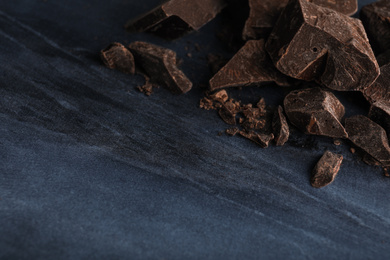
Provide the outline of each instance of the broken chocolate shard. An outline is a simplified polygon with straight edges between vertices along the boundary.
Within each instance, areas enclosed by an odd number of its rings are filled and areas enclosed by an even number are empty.
[[[326,91],[318,87],[300,90],[296,90],[289,93],[284,100],[284,105],[285,111],[290,122],[304,132],[308,134],[327,136],[337,138],[347,138],[347,133],[340,122],[345,112],[345,108],[337,98],[330,91]]]
[[[385,100],[381,100],[376,102],[371,105],[369,113],[369,118],[384,128],[387,134],[387,136],[390,136],[390,100],[386,101]]]
[[[338,154],[335,154],[329,151],[326,151],[317,163],[314,169],[313,170],[311,180],[311,185],[316,188],[320,188],[328,185],[333,182],[336,176],[340,169],[343,160],[343,156]]]
[[[162,85],[168,88],[171,92],[179,94],[188,92],[192,88],[192,84],[182,71],[177,68],[176,63],[176,53],[172,50],[144,42],[135,42],[129,45],[129,50],[133,53],[137,66],[140,66],[146,73],[150,77],[151,81]]]
[[[385,166],[390,166],[390,149],[388,140],[386,132],[382,127],[368,118],[362,115],[358,115],[345,119],[345,128],[348,134],[348,139],[355,145],[363,150],[370,155],[375,159]]]
[[[231,125],[235,125],[236,123],[236,116],[237,114],[240,110],[240,105],[232,100],[228,100],[227,102],[223,103],[221,108],[220,108],[218,112],[220,116],[224,122]]]
[[[362,90],[363,94],[365,97],[371,104],[377,101],[386,100],[390,100],[390,83],[389,85],[390,77],[390,64],[386,64],[379,69],[381,73],[374,83]]]
[[[135,73],[135,69],[134,58],[131,52],[125,47],[122,44],[114,42],[100,52],[100,54],[101,58],[106,66],[111,69],[115,69],[128,74],[133,74]]]
[[[199,30],[204,25],[213,19],[225,6],[225,0],[199,0],[195,1],[189,0],[169,0],[147,13],[133,20],[128,21],[124,28],[130,31],[138,31],[140,32],[145,31],[153,33],[161,37],[169,39],[175,39],[193,30]]]
[[[283,73],[291,77],[308,81],[316,80],[323,85],[335,90],[343,91],[360,90],[365,88],[372,84],[379,75],[379,68],[360,20],[346,16],[333,10],[316,5],[305,0],[291,0],[282,12],[266,44],[266,49],[270,55],[276,67]]]
[[[263,148],[267,148],[269,146],[270,140],[271,142],[274,138],[274,135],[272,134],[264,134],[256,132],[252,130],[243,130],[239,132],[240,135],[254,142],[259,145]]]
[[[390,49],[390,1],[386,0],[380,0],[365,6],[361,10],[360,14],[360,18],[365,26],[368,37],[373,48],[378,54]]]
[[[210,85],[210,90],[214,91],[215,90],[228,87],[237,87],[258,85],[266,83],[274,82],[279,85],[284,86],[290,85],[287,77],[278,71],[273,65],[264,49],[264,40],[252,40],[247,42],[229,62],[209,81]]]
[[[290,133],[288,124],[285,115],[284,117],[283,109],[280,105],[278,107],[274,113],[272,124],[273,132],[275,137],[274,139],[277,146],[282,146],[287,142]]]
[[[283,9],[287,4],[289,0],[264,0],[260,1],[256,0],[249,0],[250,11],[249,16],[245,24],[243,31],[243,40],[255,39],[259,39],[268,36],[275,24],[279,16]],[[349,16],[355,14],[358,8],[357,0],[337,0],[333,1],[325,0],[312,0],[308,1],[317,5],[335,10],[336,11]]]

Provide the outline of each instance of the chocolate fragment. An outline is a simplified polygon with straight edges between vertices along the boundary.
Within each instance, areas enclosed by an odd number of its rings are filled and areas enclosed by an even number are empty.
[[[379,69],[381,73],[377,79],[374,83],[363,90],[362,89],[363,94],[365,97],[371,104],[377,101],[386,100],[390,100],[390,64],[386,64]]]
[[[176,63],[176,53],[172,50],[144,42],[135,42],[129,45],[129,49],[133,54],[137,65],[141,67],[151,79],[151,81],[161,84],[168,88],[171,92],[179,94],[188,92],[192,87],[192,83],[185,75],[182,71],[177,68]]]
[[[310,2],[323,7],[329,8],[345,15],[350,16],[351,16],[357,12],[358,8],[358,1],[356,0],[307,0]]]
[[[318,87],[300,90],[296,90],[289,93],[284,100],[284,106],[287,116],[291,123],[307,134],[322,135],[337,138],[346,138],[347,134],[340,121],[344,115],[345,111],[344,107],[339,100],[335,97],[333,93],[324,90]]]
[[[277,85],[286,86],[290,85],[287,77],[278,71],[273,65],[264,48],[264,40],[252,40],[247,42],[219,72],[209,81],[211,90],[214,90],[229,87],[237,87],[259,85],[265,83],[275,82]]]
[[[335,154],[329,151],[326,151],[317,163],[314,169],[313,170],[311,180],[311,185],[316,188],[320,188],[326,186],[334,181],[335,178],[337,174],[338,173],[343,160],[343,156],[338,154]]]
[[[100,52],[100,54],[101,58],[106,66],[111,69],[115,69],[128,74],[133,74],[135,73],[135,69],[134,58],[131,52],[125,47],[122,44],[114,42]]]
[[[378,101],[372,104],[370,108],[369,114],[369,118],[384,128],[387,134],[387,136],[390,136],[390,100],[386,101],[382,100],[383,101]]]
[[[345,119],[345,128],[348,134],[348,139],[358,147],[360,148],[370,155],[375,159],[385,166],[390,166],[390,149],[388,139],[385,131],[382,127],[363,115],[358,115]]]
[[[204,25],[210,21],[222,10],[225,5],[225,0],[198,0],[194,1],[190,0],[169,0],[147,13],[133,20],[128,21],[124,28],[130,31],[140,31],[138,32],[146,31],[168,39],[175,39],[193,30],[199,30]]]
[[[288,124],[285,115],[284,117],[283,109],[280,105],[278,107],[274,113],[274,115],[272,123],[273,132],[275,137],[275,142],[277,146],[282,146],[287,142],[290,133]]]
[[[358,19],[348,17],[333,10],[310,3],[305,0],[291,0],[281,14],[266,44],[266,49],[269,53],[276,67],[283,73],[291,77],[308,81],[315,80],[328,87],[335,90],[346,91],[364,89],[373,83],[379,74],[379,68],[361,23]]]
[[[271,140],[272,141],[274,139],[274,135],[272,134],[264,134],[256,132],[252,130],[243,130],[239,132],[240,135],[254,142],[259,145],[263,148],[267,148]]]
[[[381,53],[389,49],[390,49],[390,1],[386,0],[380,0],[365,6],[361,10],[360,14],[360,18],[365,26],[368,37],[373,48],[377,53]]]
[[[237,114],[240,110],[240,106],[239,102],[235,102],[231,99],[226,102],[223,103],[222,106],[218,112],[220,116],[226,124],[235,125],[236,123],[236,116]]]

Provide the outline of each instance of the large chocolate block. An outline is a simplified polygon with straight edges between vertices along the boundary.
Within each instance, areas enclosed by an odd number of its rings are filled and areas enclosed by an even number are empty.
[[[284,104],[285,111],[290,122],[304,132],[308,134],[320,135],[338,138],[346,138],[347,134],[340,121],[344,115],[345,111],[344,107],[338,99],[330,92],[317,87],[315,88],[311,88],[300,90],[292,91],[285,97]]]
[[[151,79],[154,82],[161,84],[171,90],[171,92],[179,94],[188,92],[192,88],[192,84],[182,71],[177,68],[176,63],[176,53],[172,50],[144,42],[135,42],[129,45],[129,49],[133,54],[135,59],[136,65],[141,67]]]
[[[345,119],[345,128],[348,134],[348,139],[354,143],[357,146],[366,152],[383,165],[386,166],[390,166],[390,149],[387,135],[384,129],[379,125],[368,118],[362,115],[358,115]]]
[[[259,84],[274,82],[279,85],[284,86],[289,86],[288,77],[284,75],[275,68],[264,48],[264,40],[249,40],[224,67],[218,71],[210,81],[210,89],[215,90],[228,87],[238,87],[256,85],[261,85]]]
[[[380,0],[365,6],[361,10],[360,17],[366,29],[368,37],[373,48],[377,53],[381,53],[389,49],[390,49],[390,0]]]
[[[320,188],[325,186],[333,182],[336,176],[339,171],[341,164],[343,160],[343,156],[338,154],[335,154],[329,151],[326,151],[317,163],[314,169],[313,170],[311,180],[311,185],[316,188]]]
[[[366,88],[362,91],[365,97],[371,104],[377,101],[384,100],[390,100],[390,64],[388,64],[381,67],[380,68],[381,73],[380,75],[374,83]]]
[[[249,0],[250,12],[249,17],[246,22],[245,26],[243,30],[243,39],[247,40],[252,39],[258,39],[262,37],[266,36],[270,33],[276,22],[281,12],[288,2],[288,0]],[[309,2],[325,7],[330,8],[346,15],[350,15],[354,14],[357,10],[358,6],[357,0],[310,0]]]
[[[214,18],[223,8],[225,5],[225,0],[169,0],[147,13],[133,20],[130,20],[125,26],[127,30],[134,31],[147,31],[168,39],[175,39],[193,30],[199,30],[204,25]]]
[[[290,0],[277,22],[266,44],[266,49],[269,53],[276,67],[283,73],[295,78],[309,81],[316,80],[323,85],[335,90],[347,91],[364,89],[372,84],[379,75],[379,68],[362,25],[358,19],[351,18],[333,10],[310,3],[305,0]]]

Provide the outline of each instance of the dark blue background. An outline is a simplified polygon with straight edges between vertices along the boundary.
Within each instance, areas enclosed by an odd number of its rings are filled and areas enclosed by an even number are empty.
[[[237,137],[218,136],[226,127],[214,111],[205,111],[197,108],[203,91],[198,87],[211,77],[205,56],[210,52],[230,56],[215,35],[221,29],[220,17],[195,33],[171,43],[149,35],[125,33],[123,26],[125,22],[156,5],[158,0],[68,1],[15,0],[2,2],[0,10],[0,259],[29,259],[40,258],[65,259],[84,258],[115,259],[119,258],[144,259],[388,259],[390,255],[390,180],[385,178],[379,168],[368,166],[348,151],[349,145],[336,146],[331,139],[303,135],[295,130],[286,146],[263,149],[244,139]],[[174,96],[160,87],[152,97],[146,97],[134,89],[143,83],[142,77],[125,75],[102,66],[97,53],[112,41],[127,43],[136,40],[144,40],[174,49],[183,61],[182,68],[196,87],[186,95]],[[340,172],[333,184],[322,189],[315,189],[310,186],[309,179],[311,168],[326,149],[343,154],[345,159]],[[255,102],[261,94],[271,104],[279,104],[289,89],[270,86],[236,91],[236,97]],[[347,108],[347,114],[366,113],[367,107],[358,101],[351,101],[350,95],[338,94]],[[201,51],[196,51],[195,44],[201,45]]]

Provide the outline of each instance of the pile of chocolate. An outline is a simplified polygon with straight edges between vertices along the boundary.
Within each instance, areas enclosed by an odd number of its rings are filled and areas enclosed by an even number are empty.
[[[209,82],[209,87],[204,98],[200,101],[200,108],[217,110],[223,121],[232,126],[225,131],[232,136],[238,134],[255,142],[265,149],[273,140],[277,146],[285,145],[289,137],[289,123],[307,134],[326,136],[333,138],[349,140],[352,145],[351,151],[358,150],[364,154],[363,158],[366,163],[382,166],[387,171],[386,167],[390,166],[390,149],[388,137],[390,133],[390,62],[390,0],[382,0],[363,7],[360,14],[361,20],[351,17],[357,10],[357,0],[249,0],[249,16],[242,31],[242,39],[246,42],[233,57],[216,72]],[[175,52],[146,42],[135,42],[126,47],[115,42],[100,52],[105,65],[133,75],[136,71],[146,76],[146,84],[139,89],[149,96],[154,86],[162,85],[174,93],[187,93],[192,87],[192,83],[178,67]],[[198,30],[226,7],[234,3],[227,0],[169,0],[147,13],[127,23],[126,28],[131,31],[146,31],[171,40],[182,36],[189,32]],[[262,98],[255,104],[245,104],[229,97],[225,88],[234,87],[238,88],[263,85],[271,83],[284,86],[301,86],[296,90],[291,91],[285,98],[283,105],[271,110]],[[326,151],[314,168],[311,182],[314,187],[323,187],[332,182],[339,170],[344,156]],[[345,107],[331,91],[359,91],[371,105],[367,116],[360,115],[344,118]]]

